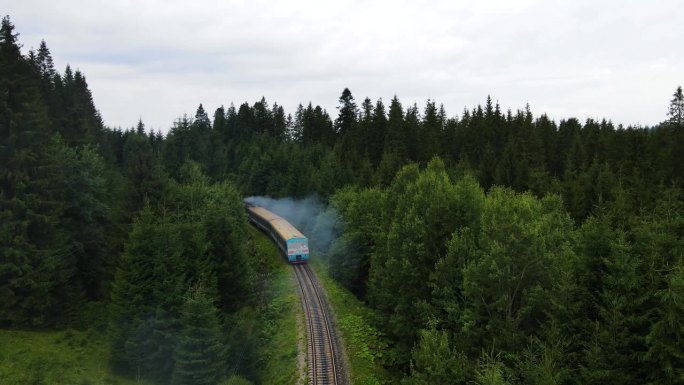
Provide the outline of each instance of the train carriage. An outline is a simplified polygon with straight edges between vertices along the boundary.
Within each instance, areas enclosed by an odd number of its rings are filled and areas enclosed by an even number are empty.
[[[249,220],[255,225],[271,237],[290,263],[307,263],[309,256],[308,239],[298,230],[287,221],[279,216],[262,207],[248,203],[245,204]]]

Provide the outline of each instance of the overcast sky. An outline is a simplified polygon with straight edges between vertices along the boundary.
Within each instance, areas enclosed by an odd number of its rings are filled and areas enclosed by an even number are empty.
[[[612,0],[532,1],[295,1],[97,1],[5,0],[1,12],[9,13],[25,51],[45,40],[60,71],[68,64],[83,71],[106,126],[132,128],[141,117],[148,127],[167,131],[181,114],[193,114],[201,102],[211,114],[218,106],[258,101],[262,96],[285,107],[287,113],[293,113],[298,104],[312,102],[326,108],[334,119],[339,96],[347,86],[359,104],[366,97],[388,101],[396,94],[405,106],[416,102],[422,109],[427,98],[443,103],[449,116],[454,116],[492,96],[503,108],[520,109],[528,102],[536,116],[544,112],[553,118],[606,118],[625,125],[652,125],[665,120],[668,102],[677,85],[684,84],[684,5],[681,0],[650,1]]]

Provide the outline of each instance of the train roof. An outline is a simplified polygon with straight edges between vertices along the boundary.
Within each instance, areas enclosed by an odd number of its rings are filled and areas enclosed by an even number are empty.
[[[255,206],[247,208],[256,215],[271,223],[272,227],[282,238],[286,240],[294,238],[306,238],[303,234],[287,221],[283,218],[262,207]]]
[[[268,222],[274,219],[282,219],[281,217],[262,207],[258,206],[252,206],[247,208],[251,211]]]
[[[283,218],[271,220],[272,227],[285,239],[300,238],[306,238],[303,234]]]

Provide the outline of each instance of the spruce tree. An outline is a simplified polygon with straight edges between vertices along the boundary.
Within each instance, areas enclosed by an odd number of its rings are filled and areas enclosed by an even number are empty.
[[[254,127],[256,132],[260,134],[266,133],[271,135],[274,124],[272,113],[266,101],[264,96],[260,101],[255,103],[252,108],[254,115]]]
[[[402,159],[407,157],[407,150],[406,145],[407,141],[405,128],[403,107],[395,94],[390,104],[388,118],[386,127],[384,147],[386,151],[395,153]]]
[[[669,109],[668,108],[669,123],[680,126],[684,125],[684,94],[681,86],[678,86],[671,99]]]
[[[646,362],[653,363],[654,370],[649,374],[649,378],[653,383],[668,384],[675,384],[684,383],[684,349],[681,344],[684,339],[684,264],[681,260],[669,273],[666,280],[666,286],[655,294],[660,302],[656,312],[655,322],[651,326],[649,333],[646,337],[648,348],[645,358]]]
[[[0,187],[0,210],[4,216],[0,236],[0,289],[4,300],[0,302],[0,323],[7,324],[41,326],[53,324],[63,319],[78,300],[77,296],[71,289],[70,281],[75,270],[75,261],[67,234],[60,225],[60,218],[64,211],[64,203],[54,182],[60,178],[60,172],[52,162],[54,154],[59,153],[61,144],[54,140],[51,121],[41,93],[41,82],[40,73],[30,61],[21,55],[16,33],[8,17],[4,17],[0,30],[0,86],[4,91],[0,93]]]
[[[271,111],[272,123],[269,130],[270,134],[280,142],[285,139],[288,125],[287,124],[287,118],[285,114],[284,108],[276,103],[274,103]]]
[[[114,366],[120,368],[126,368],[136,359],[126,352],[126,345],[134,333],[138,323],[148,315],[153,313],[155,302],[151,295],[150,290],[152,275],[156,261],[154,257],[154,249],[159,246],[148,238],[153,232],[156,225],[153,220],[154,215],[150,207],[145,207],[136,218],[124,253],[121,257],[111,289],[112,328],[115,335],[114,348],[112,353]]]
[[[120,197],[107,190],[104,161],[92,147],[88,146],[78,149],[71,148],[61,145],[49,160],[54,165],[56,173],[51,179],[56,199],[63,202],[63,211],[60,217],[60,228],[64,230],[70,241],[70,250],[76,261],[76,273],[74,277],[73,288],[78,290],[83,289],[90,299],[99,299],[104,293],[104,278],[110,274],[105,269],[112,264],[112,245],[108,244],[107,234],[112,230],[112,210],[109,206],[112,201]]]
[[[384,105],[381,98],[376,103],[373,114],[368,137],[369,156],[374,165],[377,165],[380,161],[383,154],[388,120],[386,114]]]
[[[127,193],[126,206],[130,213],[135,213],[143,207],[146,201],[154,203],[162,196],[167,184],[167,178],[163,170],[159,157],[155,154],[148,138],[145,134],[131,131],[127,136],[123,148],[123,173],[127,180]],[[139,125],[143,125],[141,121]]]
[[[201,104],[200,104],[197,110],[189,133],[188,150],[186,157],[199,163],[205,168],[209,162],[208,154],[211,129],[211,120]]]
[[[225,349],[222,343],[219,318],[213,300],[205,292],[202,286],[199,284],[189,290],[181,311],[181,329],[174,352],[175,364],[171,378],[171,385],[216,385],[223,374],[222,366],[224,365]]]
[[[164,216],[157,220],[158,214],[146,205],[135,220],[118,267],[111,291],[112,303],[112,328],[115,335],[112,356],[114,366],[131,374],[143,373],[145,377],[167,382],[173,363],[173,335],[177,332],[179,312],[185,287],[184,241],[192,242],[196,234],[182,232],[184,228],[172,222],[172,218]]]
[[[213,259],[211,264],[215,272],[219,295],[219,304],[223,310],[235,310],[245,299],[244,292],[250,292],[253,274],[249,263],[244,241],[247,236],[245,232],[246,221],[241,196],[231,184],[224,183],[211,187],[206,205],[202,211],[203,226]],[[205,285],[209,283],[205,280]]]
[[[440,147],[439,141],[443,130],[443,125],[434,101],[428,100],[425,107],[423,120],[420,125],[419,140],[418,159],[424,162],[437,155]]]
[[[339,112],[338,116],[334,123],[337,134],[343,136],[352,131],[357,121],[358,112],[357,107],[351,92],[348,88],[345,88],[342,93],[339,99],[340,105],[337,107]]]

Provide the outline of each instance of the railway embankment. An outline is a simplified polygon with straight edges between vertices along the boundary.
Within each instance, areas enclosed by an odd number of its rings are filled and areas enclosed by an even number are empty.
[[[331,320],[335,328],[343,366],[347,376],[345,380],[347,384],[362,384],[379,385],[385,383],[393,383],[392,379],[382,365],[387,346],[381,334],[373,325],[373,321],[377,315],[360,301],[350,292],[335,281],[328,273],[325,263],[318,261],[315,255],[309,265],[316,273],[316,277],[324,291],[327,305],[330,309]]]

